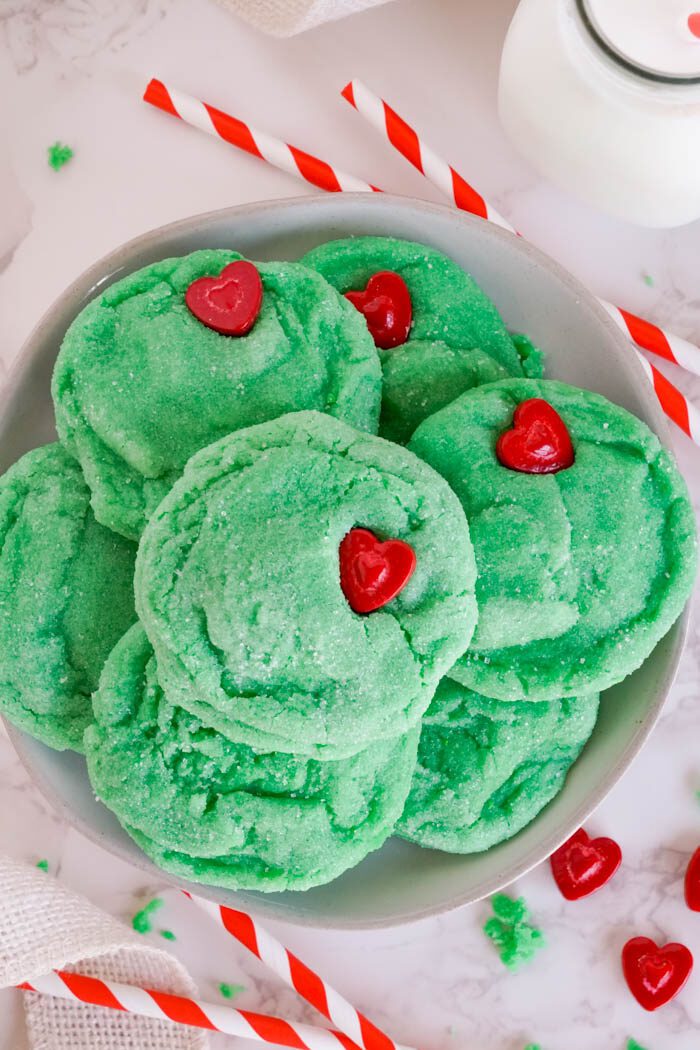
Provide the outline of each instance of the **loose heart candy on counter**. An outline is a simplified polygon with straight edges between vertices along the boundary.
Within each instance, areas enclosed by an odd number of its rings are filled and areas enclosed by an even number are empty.
[[[619,868],[622,858],[620,846],[614,840],[604,837],[591,839],[582,827],[577,831],[557,850],[550,856],[550,863],[554,879],[563,896],[568,900],[575,900],[589,895],[607,883]]]
[[[685,898],[688,907],[693,911],[700,912],[700,845],[692,855],[687,868],[684,882]]]
[[[356,613],[365,614],[377,610],[392,601],[408,582],[416,566],[416,556],[412,548],[402,540],[392,539],[381,542],[371,531],[354,527],[342,540],[339,550],[341,588],[351,607]]]
[[[569,467],[574,463],[574,451],[566,425],[557,411],[545,399],[533,398],[520,403],[515,410],[513,417],[513,426],[499,437],[496,447],[496,454],[501,464],[510,469],[523,473],[542,474],[554,473]]]
[[[207,327],[223,335],[243,336],[251,329],[257,318],[262,305],[263,289],[259,272],[252,262],[244,260],[238,260],[226,265],[218,276],[205,276],[194,281],[187,289],[185,296],[186,305],[194,316]]]
[[[693,968],[693,956],[687,947],[678,943],[669,943],[661,947],[648,937],[635,937],[628,941],[622,949],[622,965],[624,977],[633,995],[645,1010],[654,1011],[672,1000],[683,988]]]
[[[408,287],[400,275],[391,271],[379,271],[370,278],[364,290],[346,292],[345,296],[365,317],[367,325],[376,345],[382,349],[391,349],[406,342],[412,322],[412,304]]]

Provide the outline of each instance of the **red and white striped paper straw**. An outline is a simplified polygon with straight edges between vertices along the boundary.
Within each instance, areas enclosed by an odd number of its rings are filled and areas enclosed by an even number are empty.
[[[387,136],[392,145],[435,186],[455,203],[458,208],[479,216],[514,233],[510,223],[453,168],[433,151],[406,121],[382,99],[373,93],[360,80],[351,80],[341,93],[358,111],[363,117],[383,135]]]
[[[265,133],[218,109],[191,96],[168,87],[159,80],[151,79],[143,96],[144,101],[182,120],[187,124],[221,139],[242,150],[325,191],[334,192],[347,191],[380,192],[378,188],[361,179],[337,169],[321,159]]]
[[[636,351],[637,357],[653,387],[663,411],[696,445],[700,445],[700,413],[697,408],[671,381],[640,353]]]
[[[405,120],[383,100],[355,78],[341,92],[344,98],[438,189],[446,195],[458,208],[494,223],[513,233],[517,233],[514,227],[495,210],[484,197],[425,143]],[[700,375],[700,349],[688,341],[666,332],[657,326],[599,298],[599,302],[629,339],[639,347],[680,366],[693,374]],[[700,443],[700,413],[678,388],[643,357],[638,355],[653,386],[664,411],[696,443]]]
[[[79,1003],[103,1007],[160,1020],[167,1020],[180,1024],[301,1050],[359,1050],[343,1033],[231,1007],[208,1003],[197,999],[64,971],[56,970],[19,985],[20,990],[40,993]]]
[[[700,349],[688,340],[668,332],[656,325],[602,299],[597,299],[620,329],[639,347],[682,368],[692,374],[700,376]]]
[[[244,912],[214,903],[184,891],[187,896],[231,935],[348,1037],[350,1041],[364,1050],[409,1050],[404,1045],[395,1042],[355,1008],[331,986],[286,948],[250,915]]]

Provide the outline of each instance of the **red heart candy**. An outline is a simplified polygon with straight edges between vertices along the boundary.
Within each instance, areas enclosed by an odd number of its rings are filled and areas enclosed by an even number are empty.
[[[645,1010],[654,1011],[674,998],[684,986],[693,968],[693,956],[687,947],[678,943],[670,943],[660,947],[650,938],[636,937],[628,941],[622,949],[622,966],[625,979],[633,995]]]
[[[514,411],[512,429],[504,432],[497,441],[496,454],[500,462],[509,469],[530,474],[541,474],[554,473],[571,466],[574,461],[574,451],[568,431],[562,418],[550,404],[541,398],[533,398],[520,403]]]
[[[693,12],[688,17],[687,22],[689,30],[696,38],[700,38],[700,12]]]
[[[188,286],[185,296],[185,302],[192,314],[208,328],[225,335],[243,336],[251,329],[261,309],[263,290],[260,274],[254,264],[245,260],[237,260],[227,265],[218,276],[199,278]]]
[[[688,907],[693,911],[700,912],[700,845],[695,851],[690,860],[686,871],[684,888],[685,890],[685,899]]]
[[[365,317],[367,325],[376,345],[383,349],[390,349],[406,342],[412,322],[412,304],[408,287],[400,275],[391,271],[380,271],[371,276],[364,291],[349,291],[344,295]]]
[[[377,610],[393,600],[404,587],[413,573],[416,565],[415,551],[406,543],[400,540],[392,539],[382,542],[371,531],[361,528],[354,528],[347,533],[339,546],[340,578],[341,587],[350,606],[356,613],[365,614]]]
[[[574,900],[584,897],[594,892],[608,882],[619,868],[622,858],[620,846],[612,839],[604,837],[591,839],[582,827],[577,831],[557,850],[550,856],[550,863],[553,876],[558,887],[565,899]]]

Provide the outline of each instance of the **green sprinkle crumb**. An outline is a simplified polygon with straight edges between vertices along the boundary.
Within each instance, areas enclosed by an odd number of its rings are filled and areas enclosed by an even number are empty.
[[[529,923],[527,907],[523,898],[515,900],[503,894],[497,894],[491,900],[494,916],[488,919],[484,925],[483,929],[498,951],[502,963],[510,969],[515,970],[523,963],[530,961],[545,942],[542,932]]]
[[[654,279],[649,273],[644,273],[642,276],[644,283],[649,287],[654,287]]]
[[[646,1049],[633,1038],[629,1038],[627,1044],[626,1050],[644,1050]]]
[[[176,941],[176,936],[171,930],[163,929],[159,931],[161,937],[169,941]]]
[[[36,867],[46,873],[49,871],[49,863],[47,859],[41,859],[36,863]]]
[[[222,996],[227,999],[231,999],[239,995],[245,990],[245,986],[238,984],[230,984],[223,982],[219,984],[219,991]]]
[[[526,1050],[541,1050],[541,1048],[539,1044],[527,1044],[527,1046],[523,1049]]]
[[[49,165],[54,171],[58,171],[74,157],[74,151],[68,146],[57,141],[47,148],[47,152]]]
[[[164,903],[163,899],[154,898],[132,917],[132,926],[135,931],[144,934],[151,932],[152,926],[150,919],[151,915],[162,907]]]
[[[527,919],[527,908],[523,898],[514,899],[504,894],[495,894],[491,901],[492,907],[495,915],[506,923],[516,924]]]

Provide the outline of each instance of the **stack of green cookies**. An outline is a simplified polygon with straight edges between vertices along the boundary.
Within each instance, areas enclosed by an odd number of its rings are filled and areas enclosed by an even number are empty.
[[[695,576],[695,524],[684,485],[671,458],[643,423],[598,395],[543,379],[541,355],[524,336],[509,334],[492,302],[456,264],[429,247],[391,239],[361,237],[321,245],[299,262],[252,264],[232,251],[206,250],[151,265],[112,285],[79,314],[66,334],[55,368],[53,390],[60,443],[30,452],[0,480],[0,711],[51,747],[82,750],[95,792],[148,855],[167,871],[211,884],[261,890],[302,889],[332,880],[396,833],[422,846],[462,853],[484,850],[520,831],[557,793],[595,726],[599,692],[636,670],[681,612]]]

